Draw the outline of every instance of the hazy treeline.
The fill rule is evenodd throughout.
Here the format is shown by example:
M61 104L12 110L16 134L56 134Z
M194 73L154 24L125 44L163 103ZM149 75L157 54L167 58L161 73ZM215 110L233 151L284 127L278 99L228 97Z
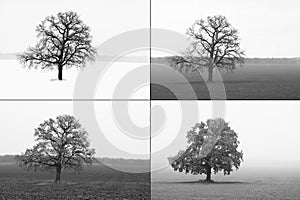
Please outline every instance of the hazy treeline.
M1 156L0 154L0 163L11 163L16 162L15 159L15 155L3 155Z
M114 158L94 158L94 163L100 163L116 165L122 165L126 164L131 165L135 165L140 166L138 165L144 166L148 166L150 162L150 160L142 159L132 159ZM0 155L0 163L16 163L15 156L17 155Z
M144 56L123 56L125 57L121 57L116 61L123 62L127 62L140 63L144 63L148 61L148 57ZM19 53L0 53L0 60L13 60L17 59L17 54ZM104 61L102 62L108 61L112 61L110 60L115 59L115 56L103 55L99 55L97 56L96 57L96 61Z
M245 58L245 64L300 64L300 57L298 58ZM148 57L136 56L127 56L126 57L122 57L117 61L124 62L147 62ZM151 62L156 63L162 63L164 64L169 62L168 60L172 57L153 57L152 59L151 57ZM0 52L0 59L17 59L16 54L12 53L5 53L1 54ZM96 60L101 61L110 61L115 56L109 56L101 55L96 58Z
M245 58L245 64L300 64L300 57L298 58ZM151 58L151 62L154 63L158 63L165 64L169 63L169 60L173 57L153 57L155 58Z

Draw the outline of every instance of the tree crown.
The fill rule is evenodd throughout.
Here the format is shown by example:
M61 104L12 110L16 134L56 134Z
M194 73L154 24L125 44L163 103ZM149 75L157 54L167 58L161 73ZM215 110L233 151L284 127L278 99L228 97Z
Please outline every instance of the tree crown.
M19 165L27 170L47 170L52 169L57 167L66 168L71 168L77 170L81 170L85 162L88 165L92 164L93 158L94 153L95 153L94 149L89 149L90 144L87 137L88 133L74 117L69 115L63 115L56 117L56 119L50 119L45 121L38 126L35 130L34 136L36 137L35 141L38 143L31 148L32 149L27 149L24 154L16 156Z
M187 141L188 145L186 150L180 150L177 155L168 158L170 164L174 169L176 171L194 174L194 175L201 174L206 174L208 173L207 169L213 169L214 173L221 171L223 171L225 175L229 175L233 171L233 167L238 169L243 159L243 152L237 150L239 143L237 133L230 128L227 123L225 123L223 119L219 118L215 119L211 119L207 120L207 123L202 122L195 125L187 134Z
M70 11L68 12L61 12L54 16L52 15L47 17L37 26L36 30L39 41L35 47L30 47L23 53L17 56L21 62L28 65L29 68L53 69L56 66L60 66L73 67L71 66L84 67L87 61L92 61L96 52L95 48L91 46L92 39L90 32L90 28L82 22L77 13Z
M208 16L205 21L204 19L196 20L194 24L189 28L187 30L187 34L191 40L191 44L183 54L182 56L176 56L171 59L171 64L176 67L181 71L186 70L186 67L194 68L190 71L196 71L205 67L212 66L213 68L226 69L231 71L235 69L237 65L243 66L242 65L244 62L244 51L240 47L240 40L238 34L238 30L232 27L225 16L219 15L214 16Z

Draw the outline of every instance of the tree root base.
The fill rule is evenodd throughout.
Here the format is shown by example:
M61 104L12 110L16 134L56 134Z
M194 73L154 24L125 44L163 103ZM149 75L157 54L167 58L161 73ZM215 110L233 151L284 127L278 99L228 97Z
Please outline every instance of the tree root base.
M212 180L200 180L197 182L207 184L212 183L216 183Z

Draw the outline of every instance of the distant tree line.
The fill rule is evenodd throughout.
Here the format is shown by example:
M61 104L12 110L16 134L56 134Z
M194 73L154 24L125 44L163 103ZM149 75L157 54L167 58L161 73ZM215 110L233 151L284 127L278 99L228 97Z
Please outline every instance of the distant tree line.
M14 163L15 161L15 155L3 155L1 156L0 154L0 163Z
M300 58L246 58L244 59L245 63L246 64L300 64ZM174 59L173 58L173 56L168 56L170 57L155 57L151 58L151 62L154 63L166 64L170 64L170 60Z

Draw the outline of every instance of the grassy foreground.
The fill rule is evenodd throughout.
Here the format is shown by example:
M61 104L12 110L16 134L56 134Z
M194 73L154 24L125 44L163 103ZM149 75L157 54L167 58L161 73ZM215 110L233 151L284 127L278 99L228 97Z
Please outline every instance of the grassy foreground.
M86 168L79 174L72 171L65 171L62 175L62 183L58 184L53 183L55 173L45 172L26 172L14 164L0 164L0 200L13 200L20 199L24 200L47 199L67 199L65 200L77 199L150 199L150 173L127 173L118 171L101 164L96 164L92 167Z
M275 180L270 180L266 181L260 181L238 182L217 182L209 184L208 183L190 182L162 182L152 183L151 194L152 199L159 200L174 200L197 199L205 199L240 200L251 200L255 199L264 200L282 199L289 200L295 200L300 198L300 181Z
M223 80L217 80L217 76L215 74L215 82L209 84L214 88L219 88L220 85L224 85L226 93L226 99L295 99L300 99L300 64L245 64L245 66L241 68L237 68L233 73L224 71L221 74ZM155 68L151 70L151 99L176 99L175 95L167 88L175 88L176 90L178 99L194 99L194 96L189 88L190 86L194 90L197 99L203 99L207 100L212 98L207 87L205 74L201 76L197 74L185 74L184 76L185 82L176 79L175 75L164 69ZM165 87L154 83L156 82L164 82ZM216 91L218 95L222 92Z

